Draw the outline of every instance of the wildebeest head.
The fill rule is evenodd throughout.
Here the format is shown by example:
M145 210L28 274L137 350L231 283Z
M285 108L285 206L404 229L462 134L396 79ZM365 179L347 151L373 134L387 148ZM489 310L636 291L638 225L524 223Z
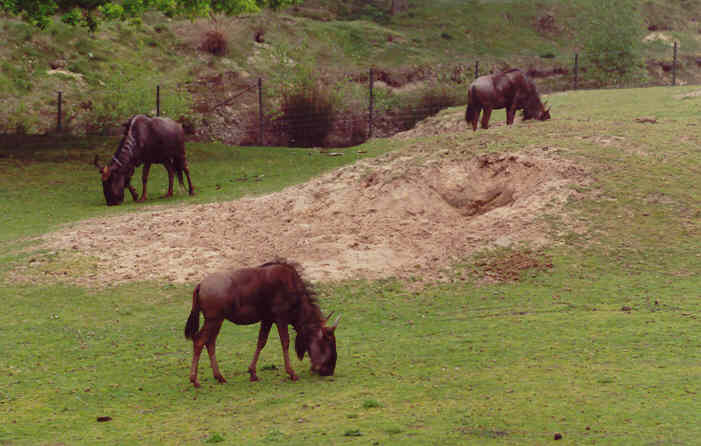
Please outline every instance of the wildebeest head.
M126 183L126 176L118 171L110 169L110 166L101 166L99 162L97 154L94 159L94 163L101 175L103 190L106 201L109 206L122 204L124 198L124 190Z
M309 353L310 359L312 364L311 371L322 376L331 376L334 372L337 359L336 342L334 333L340 319L340 315L332 326L328 327L324 324L310 332L298 333L295 343L295 350L300 360L303 359L305 351ZM330 319L331 313L326 319Z
M552 107L547 107L547 101L544 105L541 101L536 95L531 97L523 111L523 119L526 120L530 119L534 119L542 121L548 120L551 118L550 113L550 108Z

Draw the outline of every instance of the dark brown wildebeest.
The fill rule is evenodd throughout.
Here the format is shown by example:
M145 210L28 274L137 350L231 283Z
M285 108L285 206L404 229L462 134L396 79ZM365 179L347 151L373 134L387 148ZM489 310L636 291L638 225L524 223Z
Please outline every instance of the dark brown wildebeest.
M196 388L200 386L197 377L198 362L203 346L207 347L214 378L222 383L226 382L219 370L215 355L216 338L224 320L228 319L236 324L245 325L261 322L256 350L248 369L251 381L257 381L256 366L259 355L266 343L272 324L276 324L282 345L285 369L292 380L299 379L290 365L288 349L289 345L288 325L292 325L296 332L295 350L300 361L308 353L312 364L311 371L323 376L333 375L337 359L335 333L339 317L332 326L325 326L330 316L323 317L314 297L314 292L300 277L295 264L280 259L256 267L214 273L204 278L194 289L192 308L184 330L185 338L193 340L193 357L190 375L190 380ZM205 325L199 330L199 312L204 313Z
M472 82L468 90L468 103L465 118L468 124L472 124L473 131L476 131L480 113L484 109L481 124L482 128L487 129L492 110L506 108L507 120L507 125L513 124L516 110L523 110L523 119L537 119L543 121L551 118L549 111L541 101L534 84L524 73L517 69L512 69L504 72L479 77Z
M124 198L124 189L128 188L134 200L138 200L135 188L130 183L135 168L143 163L142 179L143 185L142 193L138 201L146 201L147 191L147 181L151 164L163 164L169 174L169 186L166 198L173 195L173 177L176 172L180 185L184 187L182 173L185 172L188 182L190 195L194 194L194 188L192 184L186 159L184 140L184 133L181 125L168 118L152 118L142 115L134 115L125 125L125 131L116 152L107 166L101 166L96 155L94 162L101 174L104 195L108 205L117 205L122 203Z

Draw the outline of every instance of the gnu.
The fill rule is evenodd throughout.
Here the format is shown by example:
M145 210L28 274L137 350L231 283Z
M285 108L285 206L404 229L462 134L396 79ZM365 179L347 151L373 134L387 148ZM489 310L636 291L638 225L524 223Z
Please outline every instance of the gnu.
M123 202L125 188L129 189L133 199L137 202L137 194L135 188L130 184L135 168L143 163L142 179L143 187L141 196L138 201L146 201L147 193L147 181L151 164L163 164L168 172L169 180L169 186L166 197L172 196L174 173L177 173L180 185L184 187L182 175L183 171L187 177L190 195L194 194L194 188L192 184L186 159L183 130L179 123L167 118L152 118L142 115L134 115L125 125L125 132L115 153L110 162L106 166L101 166L96 155L94 162L101 175L104 195L108 205L117 205Z
M544 121L550 119L550 108L546 109L539 97L534 84L524 73L517 69L512 69L504 72L479 77L472 82L468 90L468 104L465 117L467 123L472 125L473 131L476 131L480 115L483 110L481 127L487 130L492 110L506 108L507 126L512 124L517 110L523 110L523 120L534 119Z
M294 263L278 260L259 266L215 273L204 278L194 289L191 311L184 330L185 338L193 340L193 357L189 379L196 388L200 386L197 375L198 363L202 349L206 346L214 378L221 383L226 382L219 369L215 354L216 339L225 318L239 325L260 324L257 347L248 369L251 381L257 381L256 367L259 355L266 343L272 324L276 324L282 346L285 369L291 380L299 379L290 365L288 349L289 345L288 325L292 325L296 332L295 351L300 360L308 353L312 364L311 371L323 376L333 375L337 358L335 334L338 318L332 326L325 325L331 315L323 317L312 290L301 278ZM204 326L199 330L199 312L204 314Z

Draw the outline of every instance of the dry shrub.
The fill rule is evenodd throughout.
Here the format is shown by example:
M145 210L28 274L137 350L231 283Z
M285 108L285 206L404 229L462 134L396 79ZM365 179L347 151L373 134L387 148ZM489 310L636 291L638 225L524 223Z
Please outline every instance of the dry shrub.
M347 147L359 145L366 141L368 137L368 119L367 112L360 108L356 109L346 109L341 113L336 115L332 131L326 140L328 146L333 147Z
M303 147L323 146L326 139L333 127L335 116L335 108L329 92L320 86L309 88L302 88L287 94L283 98L281 106L281 115L276 122L282 132L288 136L288 146Z
M199 48L202 51L218 56L222 56L226 54L228 46L225 36L221 32L212 30L206 32L202 41Z

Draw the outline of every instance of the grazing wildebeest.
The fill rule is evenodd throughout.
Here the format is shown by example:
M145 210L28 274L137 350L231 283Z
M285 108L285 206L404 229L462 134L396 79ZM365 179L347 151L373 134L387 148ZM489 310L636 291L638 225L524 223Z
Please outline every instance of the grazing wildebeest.
M282 345L285 369L292 380L299 379L290 365L288 349L289 345L288 325L292 325L296 332L295 350L300 361L308 353L312 364L311 371L323 376L333 375L337 359L335 333L339 317L332 326L325 326L330 316L323 317L314 297L314 292L301 278L294 263L278 260L257 267L218 272L205 277L194 289L192 308L184 330L185 338L193 340L193 357L190 375L190 380L196 388L200 386L197 377L198 362L203 346L207 347L214 378L222 383L226 382L219 370L215 355L216 338L224 320L228 319L236 324L245 325L261 322L256 350L248 369L251 381L257 381L256 366L259 355L266 343L272 324L276 324ZM199 312L204 313L205 323L199 331Z
M101 166L96 155L94 162L101 174L104 195L108 205L117 205L122 203L124 198L124 189L128 188L134 200L138 200L135 188L130 183L135 168L143 163L142 179L143 185L142 193L138 201L146 201L147 191L147 181L150 168L152 163L163 164L168 172L169 180L169 186L166 197L172 196L174 171L176 171L180 185L184 187L182 173L185 172L188 182L190 195L194 194L194 188L192 184L186 159L184 140L184 133L181 125L168 118L152 118L142 115L134 115L125 125L125 131L116 152L107 166Z
M539 97L534 84L524 73L517 69L512 69L507 71L479 77L472 82L468 90L468 103L465 118L468 124L472 124L473 131L476 131L480 113L484 109L481 124L482 128L487 129L492 109L506 108L507 120L507 125L512 125L516 110L523 110L523 119L537 119L542 121L550 119L550 108L546 109Z

